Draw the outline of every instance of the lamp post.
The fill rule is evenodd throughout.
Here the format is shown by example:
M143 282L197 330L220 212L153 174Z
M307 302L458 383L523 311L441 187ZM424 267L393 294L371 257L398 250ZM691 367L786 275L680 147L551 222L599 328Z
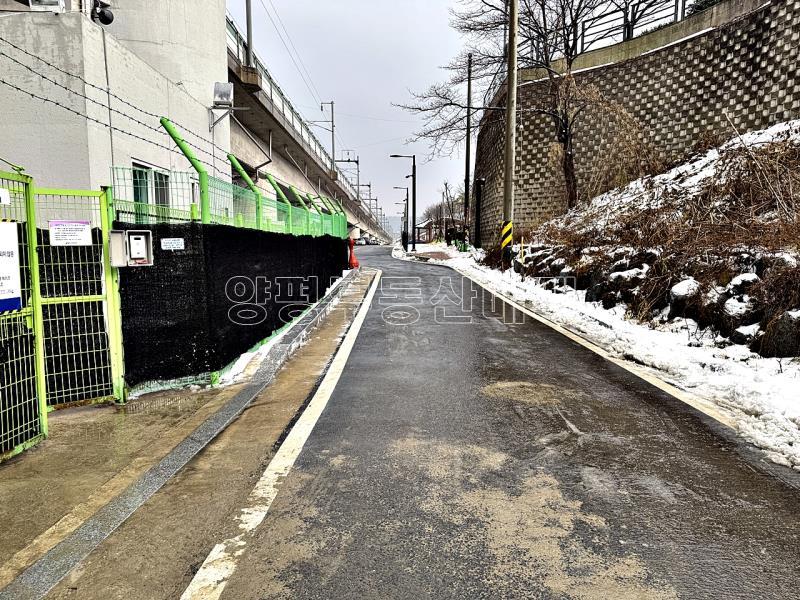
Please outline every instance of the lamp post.
M394 154L389 156L392 158L408 158L412 159L412 202L411 229L412 251L416 252L416 211L417 189L417 178L416 155L398 155Z

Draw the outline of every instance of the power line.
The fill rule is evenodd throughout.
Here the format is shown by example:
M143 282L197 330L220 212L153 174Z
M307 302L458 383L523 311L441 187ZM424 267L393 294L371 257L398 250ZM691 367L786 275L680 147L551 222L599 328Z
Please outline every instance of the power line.
M280 39L290 58L306 87L312 96L316 101L321 103L321 98L316 94L312 88L312 86L306 78L294 57L294 56L284 38L281 32L263 0L259 0L262 6Z
M0 83L9 87L16 91L35 99L52 104L75 115L112 130L147 143L169 152L175 151L174 148L164 145L129 131L104 122L82 113L60 102L24 89L4 79L0 78ZM197 159L207 166L214 168L210 163Z
M317 98L321 103L321 97L311 75L302 58L302 57L293 42L292 38L280 16L279 12L275 6L272 0L268 0L286 36L298 59L310 82L312 87L317 93Z

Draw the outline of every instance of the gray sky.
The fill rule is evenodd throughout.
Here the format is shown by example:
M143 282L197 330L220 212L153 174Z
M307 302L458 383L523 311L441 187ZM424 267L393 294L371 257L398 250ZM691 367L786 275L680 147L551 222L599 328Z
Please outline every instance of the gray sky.
M406 141L417 128L413 116L391 105L409 100L408 89L421 91L445 75L439 68L457 54L461 46L460 36L449 28L449 8L454 4L451 0L253 0L256 51L296 108L309 121L329 118L320 112L318 100L336 102L337 150L351 149L361 156L361 183L371 182L385 214L394 215L403 208L392 203L404 200L404 192L391 188L411 184L403 178L411 172L411 160L388 159L389 153L418 154L418 220L424 207L440 199L440 190L445 179L456 185L464 179L463 154L425 163L429 147L424 143L405 145ZM244 33L245 0L227 0L229 10ZM276 31L275 24L286 39L281 22L292 39L285 41L291 51L300 55L297 69ZM330 151L330 133L314 127L318 138ZM312 84L307 86L300 74L304 64L310 76ZM275 23L270 22L265 6Z

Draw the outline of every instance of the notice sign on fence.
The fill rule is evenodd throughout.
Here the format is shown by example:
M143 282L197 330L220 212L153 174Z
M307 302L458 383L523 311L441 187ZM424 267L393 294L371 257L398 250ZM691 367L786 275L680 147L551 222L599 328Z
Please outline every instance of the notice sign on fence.
M50 246L92 246L91 221L73 221L49 220Z
M22 309L22 302L20 268L17 223L9 222L0 222L0 312Z
M167 251L180 251L185 250L185 242L184 238L161 238L161 249Z
M8 189L0 188L0 205L11 205L11 200L10 192Z

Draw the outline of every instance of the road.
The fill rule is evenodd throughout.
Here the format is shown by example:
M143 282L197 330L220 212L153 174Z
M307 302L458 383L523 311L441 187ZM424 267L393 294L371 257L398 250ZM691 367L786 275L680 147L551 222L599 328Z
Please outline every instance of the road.
M716 422L553 330L478 294L447 267L394 260L386 247L357 248L362 264L383 271L360 331L355 323L340 348L354 338L349 357L342 350L328 371L341 376L303 446L292 441L326 384L317 381L348 327L345 312L331 316L247 411L51 590L51 598L179 598L207 573L206 557L232 538L224 562L228 584L194 597L233 600L277 598L324 599L515 598L568 599L800 599L800 497L794 476L770 465ZM294 445L299 453L292 467L279 472L273 504L251 501L265 473ZM311 393L315 398L276 454L274 443ZM374 278L367 270L353 296L352 311Z
M332 398L225 591L222 598L799 598L796 576L800 569L800 497L797 489L764 471L758 457L699 413L539 323L511 323L478 308L465 315L458 305L442 312L448 279L459 293L462 279L448 268L393 260L387 248L358 248L362 264L382 269L382 284Z

